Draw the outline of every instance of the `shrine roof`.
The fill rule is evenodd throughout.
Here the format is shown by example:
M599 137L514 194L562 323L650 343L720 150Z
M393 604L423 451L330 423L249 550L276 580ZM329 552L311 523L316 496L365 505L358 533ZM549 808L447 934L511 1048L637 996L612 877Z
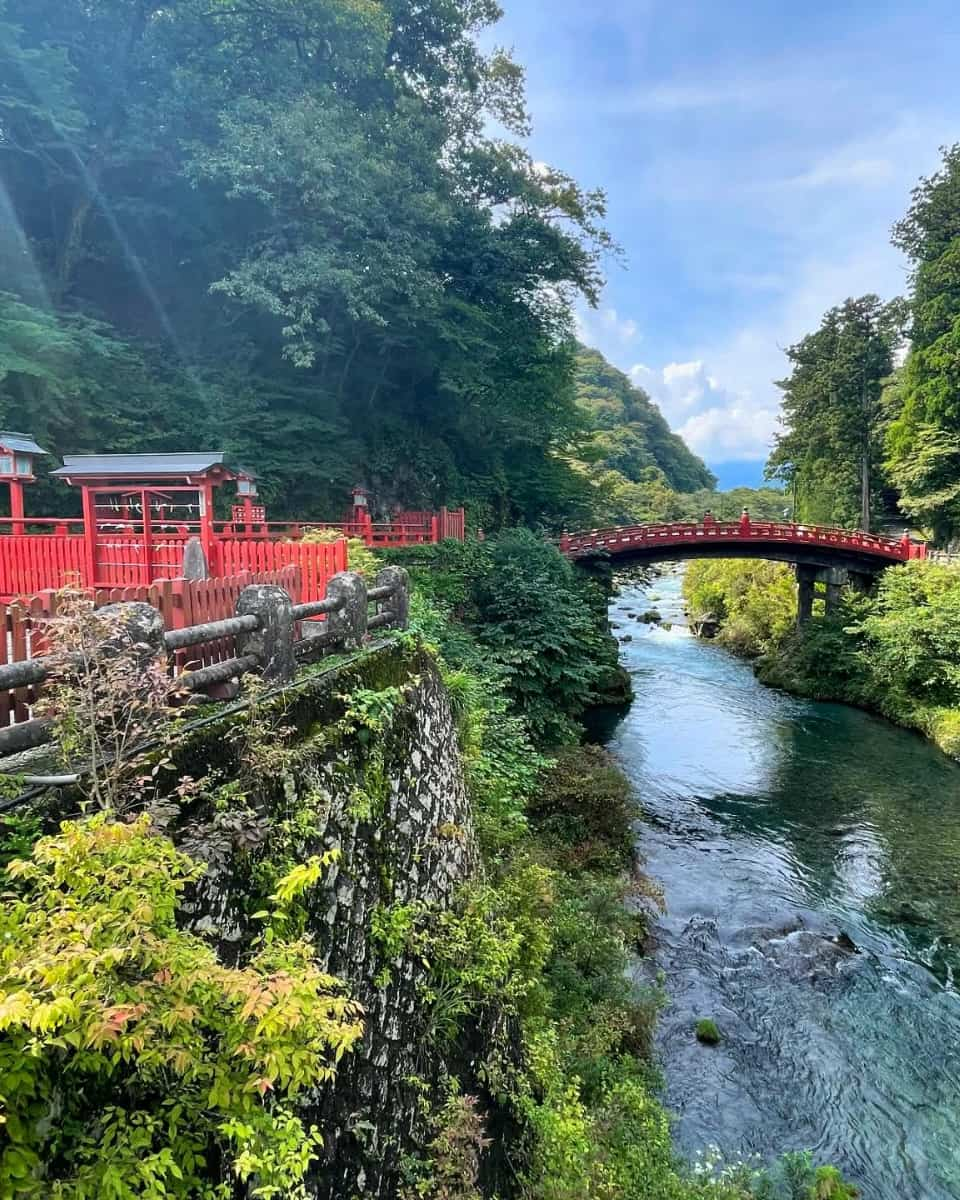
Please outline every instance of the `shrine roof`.
M32 438L25 434L12 431L6 431L0 430L0 447L11 451L38 454L47 454Z
M232 478L236 471L226 464L224 452L195 452L186 453L64 455L64 466L50 473L59 478L127 480L149 478L184 479L202 476L212 472L223 477Z

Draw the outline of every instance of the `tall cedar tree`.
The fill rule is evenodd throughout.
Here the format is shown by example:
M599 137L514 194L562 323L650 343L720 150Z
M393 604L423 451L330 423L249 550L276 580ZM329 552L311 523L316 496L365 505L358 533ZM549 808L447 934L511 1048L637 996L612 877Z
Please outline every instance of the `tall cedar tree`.
M894 242L913 262L911 309L911 349L893 398L898 411L887 438L890 475L900 490L902 509L929 527L943 541L960 535L960 144L944 150L942 170L918 184L908 214L894 227Z
M854 525L870 530L872 505L883 483L881 467L884 428L883 385L891 373L903 318L901 302L883 305L876 295L867 295L833 308L825 315L819 329L786 351L793 368L790 377L778 383L784 394L782 405L783 432L777 435L775 447L768 464L768 476L782 480L794 491L797 516L810 521Z

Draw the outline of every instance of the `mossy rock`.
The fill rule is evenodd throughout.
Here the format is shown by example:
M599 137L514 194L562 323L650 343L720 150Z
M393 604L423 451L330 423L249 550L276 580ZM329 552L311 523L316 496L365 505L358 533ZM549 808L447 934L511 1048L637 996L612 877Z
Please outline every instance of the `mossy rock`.
M702 1019L696 1022L695 1030L696 1036L698 1041L703 1044L713 1046L718 1045L722 1040L722 1036L718 1027L712 1019Z

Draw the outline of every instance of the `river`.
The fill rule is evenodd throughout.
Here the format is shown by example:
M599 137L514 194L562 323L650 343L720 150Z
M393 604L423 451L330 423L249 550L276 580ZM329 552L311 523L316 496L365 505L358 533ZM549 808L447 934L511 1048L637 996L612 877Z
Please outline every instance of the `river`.
M663 969L668 1000L657 1034L668 1106L676 1115L676 1144L688 1158L715 1144L727 1158L775 1157L787 1150L812 1149L817 1160L833 1162L861 1185L865 1200L941 1200L960 1197L960 1002L953 984L960 962L960 769L921 738L854 709L793 698L758 684L749 666L715 645L694 639L683 624L679 570L672 568L647 586L626 589L611 606L611 620L637 695L628 713L609 734L608 744L629 774L648 815L638 834L648 872L663 885L668 913L655 922L653 956L636 968L640 983L652 968ZM706 1016L717 1021L724 1039L715 1049L697 1043L692 1026ZM672 628L643 625L634 615L655 607Z

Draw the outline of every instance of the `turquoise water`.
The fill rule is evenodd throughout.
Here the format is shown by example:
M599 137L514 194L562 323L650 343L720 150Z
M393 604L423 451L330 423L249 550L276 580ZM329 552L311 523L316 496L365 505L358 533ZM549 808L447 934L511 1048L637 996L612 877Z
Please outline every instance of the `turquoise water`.
M920 738L854 709L796 699L759 685L748 666L713 644L697 641L679 623L669 630L645 626L630 615L655 606L668 621L683 621L679 573L669 573L646 587L628 590L611 606L611 619L636 690L636 701L609 739L650 815L638 836L649 870L663 885L669 912L656 923L653 964L665 972L670 1002L661 1019L659 1045L679 1147L690 1156L714 1143L731 1158L808 1148L861 1183L866 1200L937 1200L960 1197L960 1002L953 980L960 967L960 768ZM691 1030L699 1017L715 1018L726 1038L718 1049L701 1047Z

